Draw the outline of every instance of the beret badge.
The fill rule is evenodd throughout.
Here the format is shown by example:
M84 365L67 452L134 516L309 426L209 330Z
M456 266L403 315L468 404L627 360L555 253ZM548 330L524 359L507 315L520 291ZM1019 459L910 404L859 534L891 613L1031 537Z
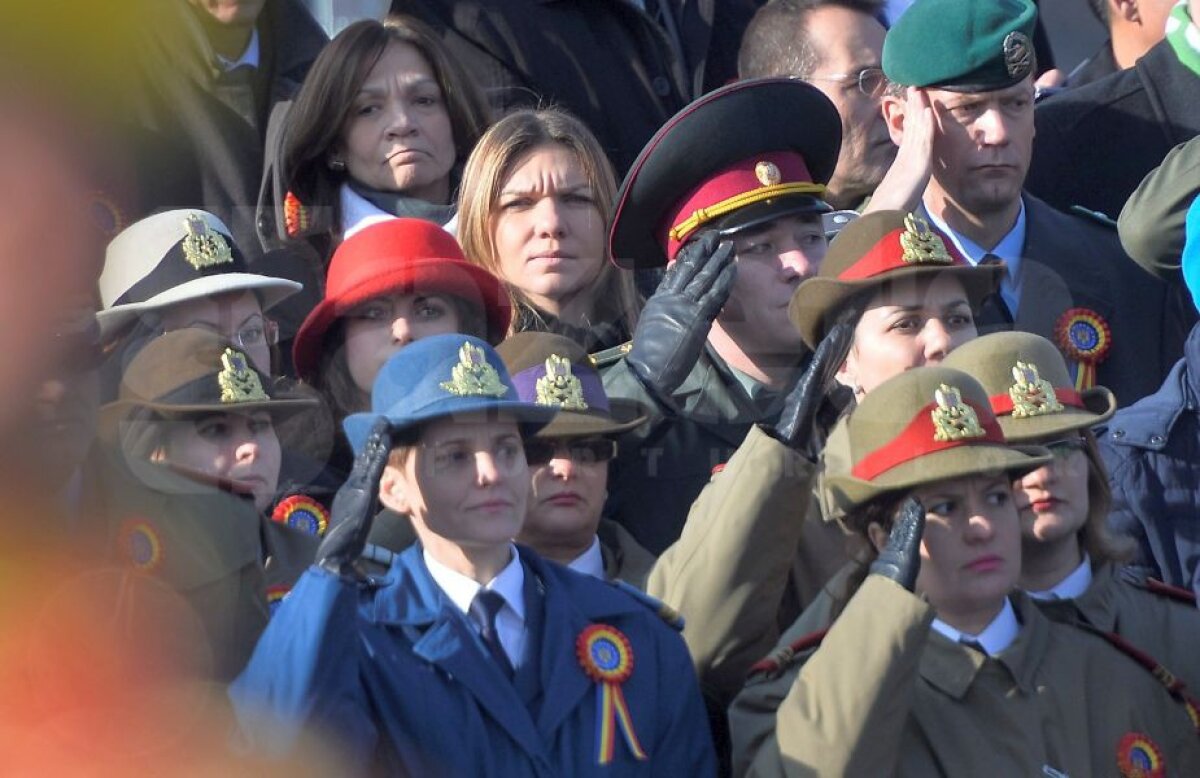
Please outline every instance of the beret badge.
M1017 31L1012 31L1004 38L1002 46L1005 65L1008 75L1014 79L1020 79L1029 74L1033 67L1032 54L1032 49L1029 38L1024 33Z
M942 442L982 437L986 434L973 407L963 402L960 391L955 387L943 383L935 392L936 407L930 412L935 429L934 441Z

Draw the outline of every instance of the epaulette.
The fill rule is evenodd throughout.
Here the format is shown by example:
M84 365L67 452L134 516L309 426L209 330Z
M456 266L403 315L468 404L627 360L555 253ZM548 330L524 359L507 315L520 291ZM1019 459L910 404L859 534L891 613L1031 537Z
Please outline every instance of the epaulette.
M1150 655L1135 646L1114 632L1109 632L1081 623L1077 627L1105 639L1113 647L1130 658L1154 676L1171 696L1184 707L1197 734L1200 735L1200 702L1193 697L1182 680Z
M386 570L390 567L395 556L395 553L381 546L371 543L367 543L364 548L359 558L360 560L372 563L380 566Z
M1118 230L1118 223L1110 216L1100 211L1089 209L1079 205L1074 205L1069 208L1069 213L1082 217L1113 230Z
M828 627L805 635L789 644L777 648L768 656L751 666L748 675L749 679L761 675L771 678L776 678L788 667L797 655L819 646L828 632Z
M1143 572L1139 568L1125 567L1121 569L1121 577L1125 582L1150 593L1194 607L1196 606L1197 598L1194 591L1168 584Z
M608 582L621 591L630 596L648 608L667 624L678 631L682 631L685 625L685 621L681 614L661 601L626 582L618 579L613 579Z
M628 354L632 347L632 341L628 341L617 346L606 349L590 354L589 358L593 365L597 369L610 366L618 362Z

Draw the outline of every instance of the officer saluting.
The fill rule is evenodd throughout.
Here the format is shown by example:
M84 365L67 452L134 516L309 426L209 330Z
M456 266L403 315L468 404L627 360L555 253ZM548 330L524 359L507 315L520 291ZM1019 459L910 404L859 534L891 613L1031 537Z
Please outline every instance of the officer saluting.
M649 423L624 437L612 478L611 514L651 551L659 554L678 537L689 507L716 466L724 462L756 422L772 423L779 417L784 396L806 363L809 353L788 318L787 306L797 285L816 272L827 248L820 215L830 209L822 197L838 156L842 124L832 103L813 86L787 78L740 82L700 98L667 122L641 153L620 189L608 246L614 263L631 269L669 265L664 281L643 311L632 342L614 353L597 354L608 395L640 401L651 409Z

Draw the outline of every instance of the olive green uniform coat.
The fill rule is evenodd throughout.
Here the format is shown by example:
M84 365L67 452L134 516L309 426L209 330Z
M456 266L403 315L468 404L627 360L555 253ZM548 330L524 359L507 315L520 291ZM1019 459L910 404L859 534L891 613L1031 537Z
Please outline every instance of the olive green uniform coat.
M1157 679L1096 636L1048 621L1020 594L1012 598L1022 629L1012 645L993 659L931 631L933 608L889 579L869 575L818 648L802 653L776 677L753 679L731 708L735 774L817 776L1045 775L1094 776L1117 775L1118 743L1131 732L1147 735L1164 755L1168 775L1196 775L1200 769L1200 741L1184 708L1172 700Z

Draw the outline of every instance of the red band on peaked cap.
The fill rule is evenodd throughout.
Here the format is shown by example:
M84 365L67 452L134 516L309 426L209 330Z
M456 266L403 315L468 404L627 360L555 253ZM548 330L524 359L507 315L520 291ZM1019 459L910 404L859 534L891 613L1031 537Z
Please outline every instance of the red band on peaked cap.
M803 157L798 153L791 151L773 151L745 158L716 173L695 187L688 193L660 227L661 241L667 248L668 259L673 261L681 247L694 230L677 240L670 235L672 229L698 212L735 197L753 192L766 186L758 177L756 170L759 162L774 163L780 174L779 184L814 182Z
M939 441L935 440L936 430L931 413L938 407L936 402L925 405L916 413L908 425L891 441L869 453L852 468L851 475L861 480L870 481L900 465L926 455L959 447L983 443L1006 445L1006 440L998 423L990 410L964 399L962 403L974 409L985 434L981 437Z
M1080 393L1073 388L1065 387L1053 387L1056 398L1063 405L1087 410ZM1004 415L1011 414L1014 409L1014 403L1012 397L1008 394L989 396L989 401L994 412L998 415Z
M939 264L932 262L905 262L903 258L904 251L900 238L906 230L898 229L888 233L857 261L841 272L837 277L840 281L856 281L871 278L897 269L920 267L935 267ZM948 254L954 262L942 267L970 266L969 262L960 254L951 241L934 230L935 235L942 241Z

